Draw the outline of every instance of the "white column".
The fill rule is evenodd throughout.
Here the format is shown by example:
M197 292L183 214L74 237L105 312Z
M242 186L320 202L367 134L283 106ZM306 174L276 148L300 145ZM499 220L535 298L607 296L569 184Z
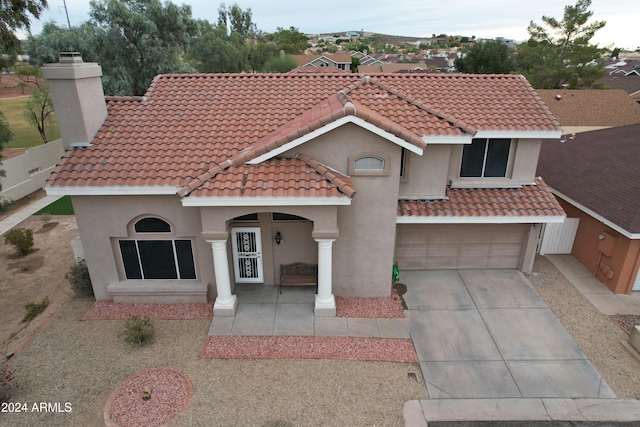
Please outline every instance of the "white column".
M336 316L336 310L335 299L332 290L332 245L335 239L315 239L318 244L318 292L315 299L315 305L314 312L315 316L322 316L331 317Z
M238 306L237 297L231 293L230 277L228 264L227 247L227 240L206 240L212 244L214 269L216 282L217 297L215 301L213 310L215 316L234 317Z

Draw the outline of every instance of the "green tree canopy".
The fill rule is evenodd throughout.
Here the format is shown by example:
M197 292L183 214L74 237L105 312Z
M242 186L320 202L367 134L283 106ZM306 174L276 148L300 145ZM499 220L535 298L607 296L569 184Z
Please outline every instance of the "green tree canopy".
M276 32L267 36L267 40L275 44L276 51L284 51L285 53L294 55L299 54L303 54L306 49L310 47L308 42L308 38L295 27L291 26L288 30L278 26Z
M60 52L79 52L85 62L100 62L96 52L97 41L96 27L88 23L85 23L78 27L67 28L58 26L52 22L48 22L43 25L41 33L37 35L30 35L27 41L26 51L29 56L30 63L37 66L41 66L45 64L58 62L58 56Z
M599 56L601 49L590 43L595 33L606 25L604 21L589 22L594 13L588 10L591 4L591 0L578 0L575 5L565 6L563 18L559 21L554 17L542 16L543 24L530 23L528 30L530 37L527 43L520 45L518 49L518 66L535 88L544 89L559 88L566 84L571 88L585 88L592 87L597 79L605 73L599 67L586 65Z
M92 0L90 15L96 28L96 48L105 77L103 81L105 92L110 95L143 95L154 77L161 73L186 72L193 70L180 60L180 54L185 50L192 36L196 31L196 23L191 17L191 8L185 5L177 6L169 1L163 5L159 0Z
M289 55L283 55L281 56L275 56L266 62L264 66L264 71L270 73L284 73L288 72L297 67L296 61Z
M15 34L15 30L23 30L30 31L30 15L35 18L39 18L41 13L47 6L47 0L0 0L0 68L4 68L13 64L20 43Z
M206 21L198 21L198 36L194 38L189 49L189 53L196 62L195 67L201 72L215 72L213 73L225 72L229 73L245 71L248 65L248 58L249 50L247 46L237 33L227 34L225 27L215 26Z
M506 44L499 41L487 41L476 43L468 50L464 56L455 60L455 66L457 70L464 73L483 74L508 74L515 70L515 63L511 57L512 51Z
M3 158L2 151L4 147L12 138L14 134L11 130L9 125L5 118L4 113L0 112L0 162ZM1 161L0 164L0 177L6 177L5 171L1 167ZM0 190L2 190L2 182L0 182ZM2 202L0 199L0 207L2 207Z

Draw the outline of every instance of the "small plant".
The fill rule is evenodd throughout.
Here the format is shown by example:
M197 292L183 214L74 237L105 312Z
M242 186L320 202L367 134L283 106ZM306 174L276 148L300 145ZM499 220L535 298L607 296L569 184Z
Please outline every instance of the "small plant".
M22 256L28 254L32 248L34 244L33 234L33 230L28 228L16 228L9 231L5 234L4 239L5 244L9 244L13 246L18 252Z
M1 200L0 201L0 213L1 213L8 210L11 205L13 205L14 201L9 199L3 199Z
M51 222L52 218L52 214L48 212L45 212L40 215L40 216L45 226L46 226Z
M2 364L0 367L0 403L10 402L14 392L19 388L16 384L13 374L6 364Z
M26 322L31 320L44 311L49 304L48 297L45 297L41 303L30 302L24 305L25 313L22 322Z
M65 277L69 282L73 291L78 295L87 296L93 296L94 294L90 276L85 259L78 258Z
M125 342L138 344L142 345L147 343L154 337L154 327L149 317L142 317L131 315L125 320L124 327L124 331L119 334Z

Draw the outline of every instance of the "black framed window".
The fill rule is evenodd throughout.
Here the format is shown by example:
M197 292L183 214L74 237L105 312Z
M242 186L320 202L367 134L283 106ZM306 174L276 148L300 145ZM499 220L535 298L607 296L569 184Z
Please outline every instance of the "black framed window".
M272 222L285 222L289 221L293 222L302 221L310 221L306 218L295 215L283 213L276 212L272 212Z
M126 278L131 280L136 279L146 280L153 279L196 279L196 275L193 255L192 244L190 240L120 240L119 245Z
M463 149L462 163L460 173L460 177L506 177L507 168L511 144L511 139L473 139L471 145L465 145Z
M171 228L170 224L163 220L159 218L152 217L148 217L140 220L135 223L134 228L135 232L140 233L171 233Z

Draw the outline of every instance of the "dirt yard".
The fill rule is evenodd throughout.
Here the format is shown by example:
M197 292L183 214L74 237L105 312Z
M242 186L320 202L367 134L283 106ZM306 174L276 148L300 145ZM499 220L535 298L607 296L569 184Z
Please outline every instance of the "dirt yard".
M12 245L4 244L4 237L0 242L0 295L2 295L0 307L0 349L1 354L17 353L29 343L60 309L73 294L65 275L75 261L70 243L72 239L78 235L74 216L54 216L47 225L41 216L32 216L21 223L19 227L30 228L34 231L34 249L25 256L18 256ZM29 302L40 303L46 297L49 301L48 307L34 319L23 323L24 305Z

